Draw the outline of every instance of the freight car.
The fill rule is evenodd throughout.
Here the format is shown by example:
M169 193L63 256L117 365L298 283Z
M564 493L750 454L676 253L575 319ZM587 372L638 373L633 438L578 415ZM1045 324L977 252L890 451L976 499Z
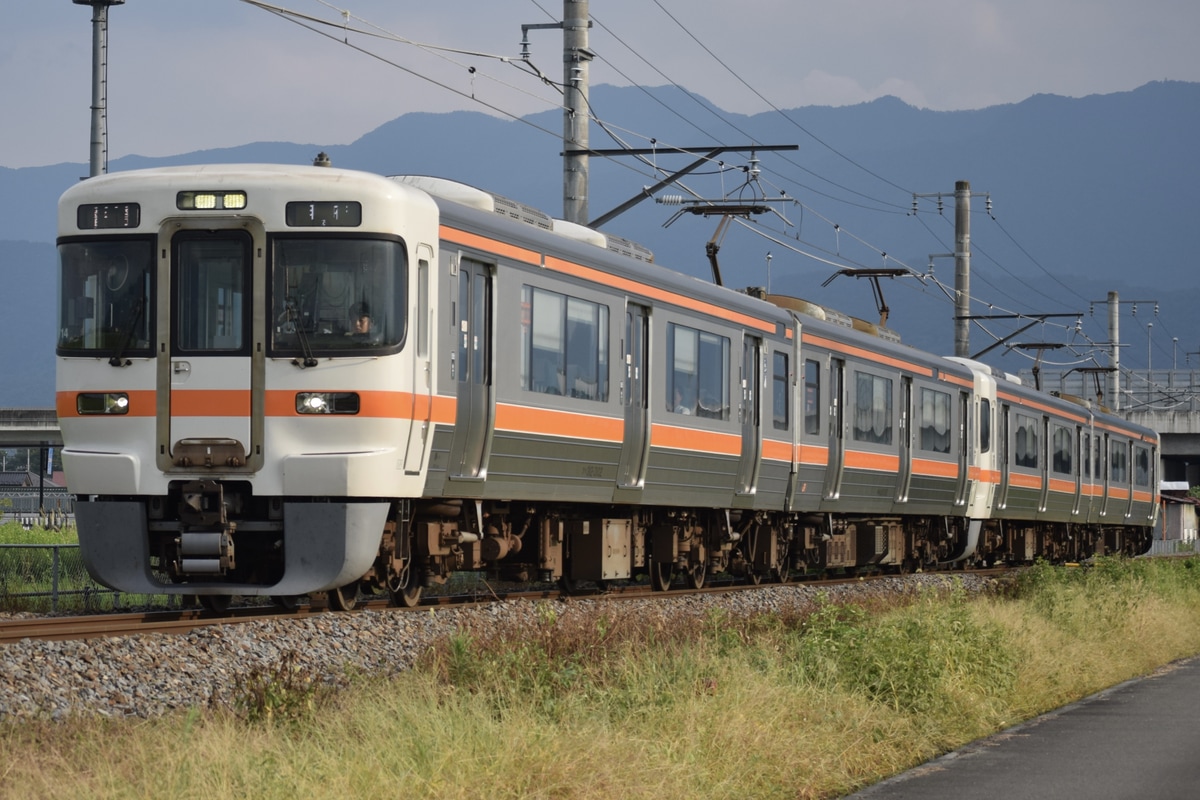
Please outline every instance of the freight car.
M869 567L908 570L958 562L1021 562L1145 550L1157 510L1158 436L1092 405L1036 392L983 364L922 353L883 331L790 298L732 291L664 268L642 247L463 184L425 177L387 177L321 166L212 165L131 171L87 179L60 198L57 404L83 556L95 579L121 591L196 595L216 609L234 595L268 595L288 606L307 593L326 592L334 607L351 608L362 589L383 589L404 605L457 570L484 570L516 580L602 583L646 576L658 590L723 571L752 581L788 579L794 571Z

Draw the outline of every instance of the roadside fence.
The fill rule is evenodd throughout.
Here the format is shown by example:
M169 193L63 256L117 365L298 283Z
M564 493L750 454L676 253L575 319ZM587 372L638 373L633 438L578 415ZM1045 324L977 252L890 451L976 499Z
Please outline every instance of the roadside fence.
M78 613L143 609L165 610L182 608L182 595L154 595L121 593L102 586L92 580L83 564L78 544L0 544L0 613L26 612L41 613Z

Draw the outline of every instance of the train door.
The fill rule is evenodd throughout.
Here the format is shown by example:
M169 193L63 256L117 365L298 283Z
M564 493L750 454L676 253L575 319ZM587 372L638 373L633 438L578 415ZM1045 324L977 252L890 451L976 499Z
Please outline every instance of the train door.
M649 310L643 306L627 304L623 353L624 375L621 388L624 411L624 435L617 477L620 488L641 488L644 483L648 445L648 383L647 378L649 331Z
M995 500L995 508L1004 510L1007 506L1007 501L1010 484L1010 452L1011 406L1002 403L998 420L999 428L996 438L997 448L997 460L1000 470L1000 481L996 491Z
M459 264L453 317L457 339L453 355L457 397L455 431L449 458L451 477L461 479L483 479L486 475L486 465L494 412L494 398L492 390L492 352L491 341L492 319L492 279L488 265L463 257Z
M1041 433L1037 456L1041 486L1038 507L1039 512L1047 511L1050 485L1049 475L1050 467L1050 430L1048 417L1042 417Z
M971 486L968 466L971 462L972 448L972 439L970 421L971 398L969 393L960 391L958 406L958 476L955 497L955 506L966 506Z
M405 455L405 470L407 474L419 474L427 448L432 420L432 371L430 333L433 307L430 302L430 264L432 260L432 251L428 245L423 244L418 247L418 260L415 301L410 303L413 334L416 340L413 355L412 426Z
M845 441L844 433L845 379L845 361L840 359L830 358L830 386L828 419L829 423L828 442L828 453L824 489L824 499L835 500L839 497L843 478L844 453Z
M169 306L169 317L158 322L165 341L158 360L159 396L158 407L159 464L165 469L201 466L254 467L261 463L263 395L261 347L253 347L255 314L265 292L265 273L261 264L255 269L253 236L240 223L237 229L217 229L210 220L205 229L183 230L171 237L167 280L161 282L170 298L159 297L160 307Z
M914 410L913 406L914 398L912 379L910 376L901 376L901 405L899 419L899 470L896 483L895 501L899 503L907 502L911 486L912 470L912 422Z
M743 342L743 353L741 363L741 395L740 415L742 446L741 455L735 481L735 491L739 494L751 494L755 492L761 459L762 442L761 425L761 386L763 379L762 341L758 337L745 336Z

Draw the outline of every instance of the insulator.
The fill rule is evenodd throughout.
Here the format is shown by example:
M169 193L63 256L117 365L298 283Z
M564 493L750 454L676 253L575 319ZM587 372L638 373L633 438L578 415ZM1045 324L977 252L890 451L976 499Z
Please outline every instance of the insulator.
M681 195L663 195L656 198L656 202L663 205L682 205L684 202L684 197Z

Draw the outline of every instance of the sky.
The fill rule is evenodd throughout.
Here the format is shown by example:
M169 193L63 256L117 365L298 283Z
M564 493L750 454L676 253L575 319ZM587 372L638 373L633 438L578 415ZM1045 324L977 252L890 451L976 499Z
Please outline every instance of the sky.
M590 0L591 84L658 86L674 82L731 112L749 113L814 105L849 106L890 94L920 108L958 111L1020 101L1040 92L1074 97L1131 90L1152 80L1200 81L1200 1L1182 0L829 0ZM502 116L518 116L559 107L560 97L534 70L557 82L562 78L562 37L558 30L531 29L529 62L520 61L521 25L555 22L564 14L562 0L487 0L483 2L392 0L280 0L254 4L240 0L128 0L108 10L107 156L162 156L260 141L345 145L406 112L469 109ZM89 162L93 10L75 0L0 0L0 167ZM302 25L266 6L309 15Z

